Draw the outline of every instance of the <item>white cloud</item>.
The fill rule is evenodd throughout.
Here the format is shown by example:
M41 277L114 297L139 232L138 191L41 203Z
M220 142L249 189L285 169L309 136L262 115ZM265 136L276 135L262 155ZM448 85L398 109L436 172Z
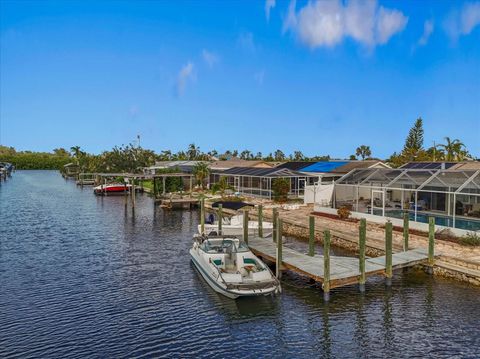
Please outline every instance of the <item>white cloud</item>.
M296 4L296 0L291 0L290 4L289 5L287 15L285 19L284 19L282 31L284 34L287 30L291 29L293 29L296 27L297 23L296 12L295 13Z
M427 44L429 39L429 38L433 32L434 28L434 24L432 20L426 20L424 23L424 28L423 33L419 40L418 41L418 46L423 46Z
M182 67L178 75L177 79L176 88L177 94L178 96L182 96L184 94L187 82L192 79L194 78L194 65L192 62L188 62L187 64Z
M346 3L339 0L324 1L309 2L295 14L295 1L290 2L289 10L283 24L283 31L290 30L294 32L303 43L312 48L324 46L332 47L342 42L344 38L349 37L362 44L370 47L387 43L392 36L404 29L408 21L408 17L398 10L394 9L388 9L378 5L375 0L370 1L352 0Z
M264 81L265 71L263 70L260 71L254 74L254 78L257 83L257 84L262 85Z
M345 7L344 13L345 21L345 31L354 39L368 45L373 45L375 41L375 33L374 35L375 22L376 2L374 1L361 2L357 1L352 1L349 5Z
M480 2L470 2L464 4L460 11L454 10L449 14L444 22L444 28L447 33L453 41L457 40L459 36L463 35L467 35L471 33L475 27L477 27L480 23Z
M270 10L274 8L276 4L276 0L266 0L265 5L265 12L267 21L269 21L270 15Z
M393 9L387 9L381 6L378 13L377 24L377 43L382 44L387 43L392 36L397 33L403 31L409 19L400 11Z
M214 66L218 61L218 57L216 54L205 49L203 49L202 52L202 57L205 62L210 68Z
M476 2L474 3L466 3L463 8L461 15L461 28L462 34L468 35L476 26L480 24L480 2Z
M254 52L256 47L254 42L253 35L251 32L242 32L239 36L237 42L243 49L249 51Z

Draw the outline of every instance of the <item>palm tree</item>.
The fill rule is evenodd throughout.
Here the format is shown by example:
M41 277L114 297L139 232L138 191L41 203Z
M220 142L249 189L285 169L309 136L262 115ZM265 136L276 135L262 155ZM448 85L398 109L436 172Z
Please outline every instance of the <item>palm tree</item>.
M188 148L187 153L189 160L196 160L200 153L200 148L196 146L192 143L193 144L190 144Z
M162 150L160 155L158 156L160 160L164 161L168 161L172 159L172 152L169 150Z
M445 156L445 161L460 161L464 160L467 156L467 152L464 144L460 140L456 139L453 140L449 137L445 137L446 144L441 144L437 145L444 150Z
M252 155L252 154L249 150L245 150L240 153L240 158L244 160L248 160L251 159Z
M362 146L357 147L356 152L356 156L360 156L362 159L363 161L366 158L371 156L371 152L370 147L365 145L360 145Z
M284 161L285 159L285 155L281 150L277 149L274 154L274 160L277 161Z
M194 165L192 172L196 179L198 184L200 185L203 190L204 181L208 177L210 173L210 170L207 162L199 162Z

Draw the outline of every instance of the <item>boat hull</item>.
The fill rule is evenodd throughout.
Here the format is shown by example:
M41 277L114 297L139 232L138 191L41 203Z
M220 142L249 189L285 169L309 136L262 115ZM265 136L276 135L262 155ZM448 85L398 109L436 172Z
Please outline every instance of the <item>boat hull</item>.
M277 291L277 288L273 286L271 288L259 290L255 291L256 290L241 291L243 290L231 290L226 288L223 284L218 282L213 276L208 273L208 269L201 265L201 260L194 250L190 248L190 253L191 259L196 268L201 275L210 286L213 289L218 293L232 299L236 299L240 297L265 296L273 294Z
M104 185L98 186L94 188L94 193L98 195L111 194L122 194L130 191L131 185L122 185L118 184L120 185Z

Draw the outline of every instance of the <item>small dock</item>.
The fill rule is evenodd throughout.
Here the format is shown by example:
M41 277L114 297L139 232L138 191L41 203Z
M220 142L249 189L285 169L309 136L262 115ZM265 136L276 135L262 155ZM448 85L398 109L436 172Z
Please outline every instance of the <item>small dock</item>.
M197 206L198 206L199 200L198 198L194 197L188 197L178 198L172 197L174 198L160 198L156 199L156 202L160 202L160 204L162 207L174 209L175 208L193 208Z
M284 246L282 250L282 265L283 269L287 269L299 274L306 276L318 282L323 283L325 278L324 273L325 264L323 255L318 255L310 256ZM360 275L360 259L352 257L330 256L330 289L359 283ZM424 249L413 249L407 251L392 254L392 270L413 266L428 261L428 252ZM250 248L255 254L272 262L276 263L277 253L277 244L270 239L260 238L250 238L248 242ZM366 277L377 275L385 275L386 271L386 256L365 259L365 273Z
M76 184L82 186L83 188L84 184L86 186L95 185L96 181L96 174L94 173L80 173L76 182Z

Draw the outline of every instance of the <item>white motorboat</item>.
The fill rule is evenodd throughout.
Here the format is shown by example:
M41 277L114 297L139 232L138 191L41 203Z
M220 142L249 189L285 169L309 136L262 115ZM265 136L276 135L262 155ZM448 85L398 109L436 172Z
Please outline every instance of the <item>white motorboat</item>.
M229 218L225 217L222 218L222 235L227 236L243 236L243 214L239 214ZM214 235L218 235L219 233L218 219L213 218L212 223L205 223L205 227L204 234L208 236ZM259 236L259 228L258 221L248 221L248 230L249 236ZM268 237L272 235L273 229L273 224L270 222L262 222L263 233L263 237ZM201 226L202 225L198 225L198 233L202 235Z
M210 238L203 236L195 236L193 245L190 250L191 260L202 276L214 290L230 298L235 299L239 297L254 296L264 296L280 292L281 290L280 283L265 263L264 263L254 255L242 240L232 237L223 236Z

